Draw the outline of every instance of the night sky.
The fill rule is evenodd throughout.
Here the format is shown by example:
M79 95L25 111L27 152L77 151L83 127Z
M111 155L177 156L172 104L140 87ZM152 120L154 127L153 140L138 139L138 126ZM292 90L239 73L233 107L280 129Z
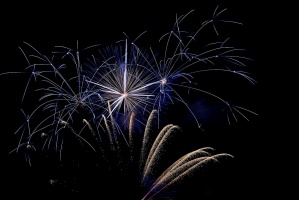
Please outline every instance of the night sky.
M274 78L271 73L276 72L275 65L270 66L265 64L269 57L264 53L272 50L267 35L268 29L273 22L265 23L270 18L270 14L264 13L264 6L248 1L235 3L214 1L194 3L181 2L165 5L153 4L149 1L135 4L119 5L115 3L101 5L82 3L71 5L38 5L34 7L18 5L18 8L9 5L7 16L0 15L4 25L2 41L4 53L2 55L5 64L1 66L1 73L8 71L22 71L26 66L26 60L18 47L24 45L24 40L43 52L50 52L55 45L61 45L75 47L77 39L82 46L97 44L110 45L124 38L124 33L133 39L146 30L145 39L139 42L149 46L154 46L158 44L158 39L173 26L176 14L185 14L191 10L195 10L185 22L186 27L199 26L202 21L210 16L217 6L222 9L227 8L225 16L229 19L244 23L242 26L235 25L219 26L219 34L224 37L228 36L235 46L246 49L246 55L254 60L249 62L246 69L257 82L255 86L240 77L218 75L204 77L198 81L206 88L226 96L234 102L259 114L257 115L247 114L249 121L241 117L229 126L219 107L218 103L207 98L194 99L198 96L186 96L192 108L199 108L196 113L204 131L198 129L192 117L183 105L170 105L161 116L161 124L165 125L171 123L179 125L183 131L183 136L180 141L176 141L173 147L169 149L172 153L165 162L198 148L209 146L215 148L217 153L229 153L235 157L231 159L224 159L219 162L193 174L180 184L165 193L171 199L242 199L246 197L267 197L267 191L264 187L269 178L268 164L273 156L269 156L272 146L271 139L276 138L273 125L278 121L273 112L273 106L278 107L272 100L274 92ZM17 146L19 136L13 134L23 121L21 99L27 76L15 75L0 76L2 113L1 128L3 153L2 170L3 178L1 190L8 196L34 199L40 197L62 197L74 198L79 196L88 199L94 198L101 199L112 199L125 198L128 192L135 191L134 186L130 185L132 177L120 177L116 174L109 178L92 153L87 153L78 149L67 149L63 155L63 161L59 164L57 155L50 155L46 158L46 153L32 157L32 166L28 166L21 154L7 154ZM208 41L215 36L215 32L211 31L199 39Z

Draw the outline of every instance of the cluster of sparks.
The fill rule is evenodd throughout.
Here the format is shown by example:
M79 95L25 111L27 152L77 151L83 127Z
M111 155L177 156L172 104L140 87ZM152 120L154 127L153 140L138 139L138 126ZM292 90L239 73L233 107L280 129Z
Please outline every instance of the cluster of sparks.
M101 146L102 156L103 163L107 163L109 169L105 171L115 174L120 174L132 178L137 176L135 185L139 185L139 188L134 188L133 191L129 191L128 198L132 199L132 196L137 196L142 200L159 198L166 190L179 183L191 174L212 162L217 162L221 159L228 158L232 158L233 156L227 153L222 153L212 154L211 152L216 150L210 147L205 147L194 150L185 154L175 161L164 170L159 170L159 163L163 163L163 158L165 158L165 151L171 144L171 140L177 139L182 132L180 127L173 124L169 124L165 126L157 133L155 130L157 125L158 115L158 110L153 110L149 115L143 133L139 133L134 127L134 124L136 115L132 113L129 120L129 129L125 137L127 138L129 145L127 145L123 138L117 134L117 129L113 128L117 125L111 115L109 121L105 118L106 122L104 126L108 136ZM143 136L141 141L135 136L139 134ZM140 194L133 194L140 190L145 191Z
M133 146L132 139L124 134L116 119L121 118L125 124L130 124L128 132L132 132L132 119L141 124L146 125L141 116L149 116L153 110L158 119L166 105L180 103L187 109L200 129L201 125L193 111L184 99L184 94L180 91L192 91L217 99L228 110L227 119L230 124L232 119L237 119L237 114L246 119L245 112L256 115L253 111L242 107L230 104L224 99L209 91L196 87L193 75L216 71L235 74L255 85L255 80L249 76L248 72L237 69L246 66L245 62L252 59L242 55L244 50L227 45L228 39L207 44L203 50L193 51L198 36L207 28L211 28L215 31L215 35L219 34L216 27L216 22L230 23L240 25L241 23L233 21L219 19L221 15L226 9L221 10L217 7L214 12L211 19L204 21L198 29L190 33L181 29L180 26L192 11L184 15L177 16L172 30L162 36L159 41L165 48L161 54L157 53L151 48L139 48L138 39L145 33L141 34L133 41L127 37L113 45L98 49L102 45L95 45L80 49L78 41L75 49L63 46L56 46L57 50L48 57L26 42L23 43L34 53L27 54L24 49L20 48L28 63L25 72L5 72L0 75L17 74L30 74L21 101L26 101L27 94L33 83L38 86L36 94L42 94L38 100L38 104L29 115L22 109L26 120L15 133L21 135L17 147L10 152L17 152L21 149L25 149L25 157L31 166L30 152L38 151L34 139L35 134L45 139L41 149L49 149L53 148L61 155L65 138L72 133L80 142L88 145L92 150L96 151L96 147L83 136L87 128L100 143L104 142L102 133L107 131L109 135L110 150L117 150L117 145L122 139L128 148ZM216 156L199 157L198 155L208 155L207 150L204 148L186 155L176 162L158 178L143 199L149 199L165 187L170 185L190 171L208 160L216 160ZM143 167L142 180L146 179L150 174L159 157L159 151L163 146L163 142L167 136L177 126L169 125L161 131L157 143L154 143L150 152L147 143L147 131L145 130L140 158ZM47 114L40 121L36 121L35 116ZM94 49L98 50L96 54L87 54ZM227 63L223 66L218 66L218 61ZM79 119L82 123L77 123Z

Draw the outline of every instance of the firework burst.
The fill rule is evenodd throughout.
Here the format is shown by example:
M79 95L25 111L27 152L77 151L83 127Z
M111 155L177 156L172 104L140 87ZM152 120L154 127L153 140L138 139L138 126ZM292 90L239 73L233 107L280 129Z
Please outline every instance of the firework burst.
M157 110L159 118L169 104L182 104L188 111L200 129L201 125L194 111L185 99L194 92L202 96L209 96L219 101L223 106L223 110L227 111L227 118L229 125L233 119L237 121L237 115L249 120L244 112L256 115L256 113L241 106L233 105L223 98L211 92L197 86L196 79L202 74L214 72L231 73L242 78L255 85L255 81L245 70L238 70L237 67L245 67L247 61L252 59L242 55L245 50L228 45L228 39L221 41L205 44L203 49L199 48L197 39L204 30L210 27L219 35L216 24L221 22L241 25L241 23L229 20L220 19L221 15L226 9L220 10L216 7L210 20L204 21L199 28L191 32L181 29L182 24L193 11L176 17L173 28L161 37L159 42L165 49L156 53L152 47L142 48L137 45L138 41L145 33L140 34L136 39L132 40L128 37L114 45L98 48L102 45L94 45L81 49L78 42L75 49L63 46L56 46L51 55L47 56L28 43L24 43L31 49L32 53L25 53L24 49L20 48L28 62L28 66L24 72L7 72L0 75L15 74L30 74L22 98L24 102L29 87L35 83L39 97L38 106L26 117L26 121L23 127L28 127L28 136L24 136L24 128L20 128L17 132L21 132L21 138L18 145L31 143L32 137L37 134L46 133L50 136L43 148L50 145L51 141L55 140L56 151L63 143L65 129L69 129L74 136L81 138L82 142L89 143L81 136L82 130L90 123L85 123L84 128L78 132L74 132L73 125L77 124L76 119L88 121L96 124L112 115L115 120L121 120L125 125L133 111L137 116L138 122L145 124L146 117L153 109ZM41 113L46 116L41 120L33 122L32 118ZM97 124L95 134L101 140L101 127ZM95 49L98 53L89 53Z
M9 153L24 152L26 161L31 165L30 154L36 152L39 148L39 139L43 138L41 149L53 150L59 153L61 162L62 154L66 139L75 138L79 145L86 146L94 152L100 152L102 161L109 166L107 170L116 169L127 170L138 169L138 184L146 190L141 199L152 199L203 165L212 161L216 161L221 157L233 157L228 154L221 154L211 155L212 147L202 148L184 155L172 164L158 176L155 170L170 141L181 130L179 126L170 124L165 126L160 130L158 135L152 136L160 127L160 120L167 113L165 108L171 105L181 104L188 112L199 129L202 125L187 99L191 93L204 98L209 97L218 101L226 112L226 117L229 124L240 116L249 121L247 114L258 115L254 112L241 106L231 104L225 98L198 86L197 78L213 72L236 75L252 84L257 83L245 69L247 61L252 61L244 53L244 49L231 46L229 38L219 41L205 43L201 39L206 30L212 30L216 36L220 35L217 25L218 23L242 25L242 23L230 20L221 19L222 13L227 10L216 8L209 19L204 21L193 31L183 29L184 23L193 10L184 15L176 16L174 25L170 31L162 35L158 40L157 47L144 47L140 41L145 32L132 40L125 34L124 39L117 42L113 45L93 45L81 49L78 40L75 48L63 46L55 46L54 50L48 55L41 52L26 41L24 47L20 48L28 64L24 71L18 72L3 72L0 76L22 74L28 76L28 80L25 85L21 101L27 107L21 111L26 121L16 130L15 134L21 134L16 148ZM144 127L144 132L137 128Z

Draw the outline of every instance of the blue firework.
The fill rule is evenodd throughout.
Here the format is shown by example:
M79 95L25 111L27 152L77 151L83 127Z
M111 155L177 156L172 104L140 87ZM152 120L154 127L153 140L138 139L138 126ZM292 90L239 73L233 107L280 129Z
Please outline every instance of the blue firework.
M217 27L218 23L242 25L238 22L221 19L221 15L226 9L218 11L218 6L214 11L211 18L202 22L195 30L189 31L181 28L193 10L184 15L176 16L174 25L170 31L162 35L158 41L156 49L152 47L143 47L140 38L144 37L145 32L141 33L136 39L132 40L125 34L124 39L108 46L96 45L81 48L78 41L75 48L63 46L55 46L55 50L47 56L28 43L24 44L30 48L31 52L27 53L24 49L21 49L28 63L24 72L7 72L0 75L15 74L29 74L29 78L25 88L22 100L36 96L38 100L35 107L27 117L26 122L30 120L31 129L25 133L21 128L16 132L22 134L18 147L12 152L14 152L29 141L36 135L47 136L44 142L43 148L49 148L54 147L55 150L61 152L66 135L71 135L78 139L82 145L87 144L92 150L96 148L85 137L85 131L87 127L100 141L103 130L99 122L111 119L122 119L121 123L126 124L132 113L136 113L139 117L134 119L144 125L146 117L153 109L157 110L159 118L164 117L165 109L169 105L181 104L190 114L194 120L197 127L201 128L201 123L186 99L191 92L201 96L207 96L217 100L223 105L229 124L240 116L248 120L247 114L257 115L256 113L244 107L232 104L222 97L197 85L197 78L214 72L229 73L240 77L252 84L256 82L244 68L251 59L244 55L245 49L233 47L229 43L229 38L204 44L201 39L204 35L206 29L214 31L217 37L220 33ZM37 92L35 96L28 96L27 91L33 88ZM118 134L124 138L120 127L113 127L119 129Z

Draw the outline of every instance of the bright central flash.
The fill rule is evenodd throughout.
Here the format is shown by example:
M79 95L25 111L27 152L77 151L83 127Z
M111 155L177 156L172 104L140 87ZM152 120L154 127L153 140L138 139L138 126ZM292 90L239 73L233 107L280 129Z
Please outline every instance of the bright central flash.
M122 97L125 98L129 95L125 92L125 93L122 94Z
M164 85L167 83L167 79L165 78L163 78L161 82L163 86Z

